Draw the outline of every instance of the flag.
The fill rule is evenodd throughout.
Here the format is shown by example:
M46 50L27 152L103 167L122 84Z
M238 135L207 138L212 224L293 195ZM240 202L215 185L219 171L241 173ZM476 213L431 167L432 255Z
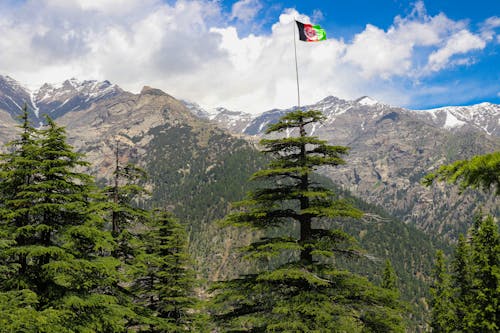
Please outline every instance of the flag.
M305 24L298 21L296 21L298 27L299 33L299 39L302 41L310 42L314 42L326 40L326 33L324 29L322 29L319 25Z

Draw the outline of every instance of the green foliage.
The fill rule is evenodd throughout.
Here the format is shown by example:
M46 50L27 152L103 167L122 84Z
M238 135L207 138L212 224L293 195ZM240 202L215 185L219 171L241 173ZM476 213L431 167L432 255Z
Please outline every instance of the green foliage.
M255 173L251 179L261 181L262 187L249 193L248 199L238 204L239 210L228 215L222 224L261 230L261 236L243 249L249 258L263 259L267 268L217 286L214 306L215 316L227 331L271 332L291 332L373 331L400 332L404 331L399 305L393 292L375 286L354 274L338 270L332 260L347 253L352 254L353 239L338 228L335 218L358 218L363 214L349 203L338 199L331 190L312 179L313 172L319 167L343 164L342 156L349 150L345 147L329 146L326 142L307 135L305 126L323 120L322 114L317 111L296 111L287 114L277 123L268 128L267 133L280 132L286 130L298 130L298 137L264 140L260 141L265 153L273 157L268 168ZM279 235L273 236L277 229Z
M449 165L443 165L434 173L429 174L425 176L423 182L425 185L429 185L436 180L439 181L446 181L450 183L458 183L462 190L469 187L489 190L491 187L496 188L495 193L496 195L500 195L500 151L499 151L488 154L476 156L469 160L463 160L457 161Z
M118 261L106 255L114 246L111 235L102 228L102 220L93 201L95 192L91 177L75 170L88 165L66 142L65 131L48 118L46 128L37 131L29 124L25 108L23 118L21 138L10 143L11 151L1 156L0 167L0 227L0 308L4 309L0 320L8 322L1 330L21 332L117 332L124 331L127 320L135 315L107 292L119 282Z
M397 276L391 263L389 259L387 259L385 263L385 267L383 272L382 279L381 287L390 290L394 291L398 291L397 282Z
M156 211L145 232L140 235L143 248L141 254L137 256L135 265L136 273L132 288L136 297L136 302L146 319L146 332L192 332L196 324L196 316L193 312L197 303L194 293L196 282L194 271L190 267L190 259L187 249L187 235L184 228L170 213L163 211Z
M464 237L460 237L452 263L451 284L448 277L442 255L438 254L436 262L436 269L435 282L433 286L433 328L439 332L498 332L500 328L500 238L498 227L491 216L484 218L477 218L473 227L470 232L470 238L467 242Z
M457 305L453 303L450 276L447 272L447 268L444 259L444 255L442 251L437 251L436 256L433 280L431 287L431 301L430 303L432 311L431 316L431 325L433 332L442 333L453 332L455 323L457 319L455 315Z

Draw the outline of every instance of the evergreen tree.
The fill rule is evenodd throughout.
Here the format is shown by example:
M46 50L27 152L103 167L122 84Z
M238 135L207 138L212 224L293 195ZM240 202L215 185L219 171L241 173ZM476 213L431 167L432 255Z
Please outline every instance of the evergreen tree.
M434 180L443 181L447 181L451 183L458 183L463 190L468 187L477 188L488 190L492 187L495 188L495 195L500 195L500 150L492 153L483 155L476 156L469 160L460 160L448 165L443 165L434 173L429 174L424 178L423 183L429 186Z
M432 313L433 317L432 326L435 331L440 332L498 332L500 327L500 238L498 228L492 217L483 218L477 217L473 227L470 231L470 237L467 241L464 236L460 236L452 262L451 278L447 273L442 253L437 254L434 283L431 289L432 299Z
M397 292L398 292L397 281L397 276L393 267L389 259L387 259L385 263L385 265L382 277L382 282L381 287L390 290Z
M30 185L34 181L35 175L35 168L39 165L38 154L38 144L35 140L36 131L29 122L27 108L25 104L21 117L22 123L19 127L21 131L19 138L7 144L7 146L12 152L0 155L0 201L0 218L2 229L4 250L10 248L8 245L29 245L29 238L22 234L15 234L14 231L27 225L29 225L31 220L27 212L21 214L13 212L13 207L23 207L18 198L18 193L22 192L25 187ZM28 269L28 260L27 253L18 253L15 260L5 252L2 252L2 275L3 288L12 288L21 289L25 287L23 280L25 278L24 274ZM29 207L30 202L25 202L24 205ZM21 274L14 274L18 269Z
M443 252L441 251L437 251L431 287L431 323L432 331L438 333L444 333L453 332L458 318L455 317L456 308L452 298L452 292L450 282L450 275L448 274Z
M194 309L197 302L194 296L195 276L194 272L190 267L190 259L187 249L187 234L184 227L169 213L165 211L156 211L146 231L141 235L143 247L143 251L137 258L136 267L139 273L134 282L132 288L136 296L148 324L146 332L189 332L194 330L196 324L195 320Z
M124 330L125 318L134 314L119 304L116 298L107 294L108 288L118 280L117 261L104 255L113 249L113 242L109 233L102 230L102 222L93 205L93 185L91 177L75 170L87 165L80 154L75 153L67 143L64 129L58 126L48 117L46 129L35 131L28 123L25 110L23 121L21 139L13 142L14 151L3 156L0 165L0 193L6 196L1 208L1 234L11 235L0 249L0 257L2 261L0 285L0 299L12 304L11 314L20 312L16 305L28 307L15 324L11 322L11 327L24 327L15 331L42 332L46 331L75 332L91 331L108 332L119 332ZM16 188L16 192L6 194Z
M455 306L455 315L456 319L455 326L456 330L461 331L468 331L471 320L471 314L470 307L472 303L471 294L471 288L472 278L471 271L472 267L471 256L471 249L464 236L460 234L452 263L452 277L451 282L453 293L453 303Z
M472 315L472 319L470 325L472 331L477 332L500 332L500 237L497 224L494 222L493 217L489 216L483 219L478 219L472 231L471 243L472 253L470 264L472 265L472 282L470 286L471 302L470 310Z
M106 219L109 221L112 234L118 246L113 253L113 256L119 259L125 264L130 264L136 254L135 252L141 245L138 241L137 235L132 234L132 230L137 229L147 221L149 217L149 211L139 207L140 200L149 194L140 183L146 179L146 175L145 171L133 164L129 163L124 166L120 165L119 156L118 142L116 143L115 164L115 169L113 175L113 184L104 188L103 192L105 199L105 203L103 209L107 214Z
M342 158L348 151L347 147L329 145L324 141L306 134L306 126L315 124L324 118L319 111L298 111L289 113L268 128L267 133L298 133L294 136L261 140L264 152L272 156L269 168L255 173L251 179L261 183L261 188L249 193L248 199L238 204L240 210L229 214L225 219L225 225L253 228L260 231L261 237L243 249L249 259L262 259L261 269L254 273L223 283L215 297L215 307L216 317L225 329L232 332L306 332L367 331L380 332L403 331L397 300L390 291L373 286L365 279L345 271L335 270L334 261L337 255L354 254L352 238L341 230L335 218L360 217L361 212L353 208L349 203L339 199L331 190L314 181L311 176L317 168L345 164Z

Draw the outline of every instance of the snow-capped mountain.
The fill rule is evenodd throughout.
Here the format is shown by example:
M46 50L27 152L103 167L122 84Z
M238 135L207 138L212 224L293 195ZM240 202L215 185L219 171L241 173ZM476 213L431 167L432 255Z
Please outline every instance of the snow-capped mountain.
M234 133L243 132L248 124L253 118L252 115L241 111L233 111L220 107L216 108L216 112L215 116L211 117L211 120L217 124L221 127L229 130Z
M318 128L314 128L313 131L315 131L320 127L329 126L341 115L352 112L355 113L360 112L366 116L373 113L378 114L384 110L390 108L390 106L379 102L372 98L365 96L352 101L344 100L333 96L329 96L314 104L306 105L300 108L307 110L317 110L322 112L326 118L324 122ZM259 135L263 133L268 125L277 121L280 117L289 112L297 109L297 107L293 107L288 109L275 109L265 112L258 116L253 118L251 122L244 128L243 134L250 135ZM362 128L367 120L360 120L359 124Z
M325 126L330 127L337 121L343 122L349 117L357 127L364 129L374 119L382 120L382 117L398 117L402 114L428 123L440 128L450 131L463 130L467 128L477 129L489 135L500 137L500 105L488 103L483 103L470 106L452 106L428 110L410 110L382 103L368 96L364 96L355 100L344 100L333 96L329 96L314 104L302 106L304 110L319 110L325 115L326 119L316 130ZM280 117L289 112L298 109L293 107L288 109L273 109L256 116L252 116L244 113L233 113L231 117L210 116L213 119L217 118L218 125L235 133L255 136L263 134L268 125L277 121ZM218 110L227 110L222 107ZM338 130L343 131L342 129L336 126ZM237 129L242 129L240 133Z
M108 81L101 81L91 80L81 81L73 78L58 85L54 85L46 83L33 93L33 100L37 118L44 114L49 114L52 118L56 118L68 112L82 110L87 108L94 103L100 100L110 98L119 94L124 93L122 89L116 85L112 84Z
M0 76L0 109L5 110L14 118L20 114L24 104L27 105L32 119L35 124L43 121L43 115L47 114L55 119L71 111L75 111L82 110L103 99L107 99L125 92L116 85L112 84L108 81L100 81L92 80L80 81L74 78L55 85L46 83L36 90L31 91L20 83L13 79L7 76Z
M219 107L212 109L206 109L202 107L196 103L182 100L181 101L188 110L196 116L203 119L210 120L215 123L220 127L226 129L235 134L243 133L248 125L254 117L252 114L246 113L242 111L234 111L223 107Z
M500 136L500 105L488 103L481 103L470 106L452 106L426 110L415 111L415 115L428 119L438 126L448 129L454 129L466 126L473 126L486 132L487 134L495 136Z
M189 111L196 116L203 119L211 119L216 114L212 114L198 104L197 103L184 100L180 100Z
M7 111L14 119L21 114L22 107L25 103L32 108L31 95L29 89L23 86L22 84L8 76L4 76L0 75L0 109Z

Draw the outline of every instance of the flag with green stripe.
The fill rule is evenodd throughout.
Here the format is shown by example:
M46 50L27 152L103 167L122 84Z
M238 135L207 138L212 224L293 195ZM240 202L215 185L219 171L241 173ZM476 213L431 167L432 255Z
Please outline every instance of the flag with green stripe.
M314 42L326 40L326 34L325 30L320 27L319 25L305 24L298 21L296 21L298 27L299 35L299 39L302 41L310 42Z

